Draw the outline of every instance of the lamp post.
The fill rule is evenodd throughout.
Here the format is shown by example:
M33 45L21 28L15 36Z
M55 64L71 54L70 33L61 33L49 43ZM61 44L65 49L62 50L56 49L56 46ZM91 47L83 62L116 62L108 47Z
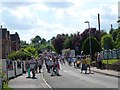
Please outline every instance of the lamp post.
M89 35L89 39L90 51L90 57L92 61L92 53L91 49L92 51L91 45L90 32L90 22L89 21L85 21L84 23L88 23Z

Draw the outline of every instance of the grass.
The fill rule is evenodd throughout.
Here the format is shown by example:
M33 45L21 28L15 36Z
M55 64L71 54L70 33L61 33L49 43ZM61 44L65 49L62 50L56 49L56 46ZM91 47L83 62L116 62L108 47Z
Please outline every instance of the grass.
M108 64L114 64L115 63L120 61L120 60L118 61L118 59L109 59L108 62ZM102 62L103 64L107 64L107 60L103 60Z
M14 90L12 88L8 87L8 84L4 82L3 85L3 90Z

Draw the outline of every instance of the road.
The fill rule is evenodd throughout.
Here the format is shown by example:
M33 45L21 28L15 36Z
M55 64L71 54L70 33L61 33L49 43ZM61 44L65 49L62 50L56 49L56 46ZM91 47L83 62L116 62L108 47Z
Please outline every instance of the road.
M44 73L43 75L48 85L52 88L118 88L118 78L114 77L101 74L96 73L88 74L80 73L80 69L75 69L72 65L71 67L67 65L61 65L61 67L60 74L63 76L49 76L52 74L48 73L47 73L46 69L44 69Z

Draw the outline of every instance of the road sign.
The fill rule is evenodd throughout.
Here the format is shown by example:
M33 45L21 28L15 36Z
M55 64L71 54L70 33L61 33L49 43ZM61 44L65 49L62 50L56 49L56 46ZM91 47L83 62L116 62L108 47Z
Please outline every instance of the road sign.
M71 51L70 55L71 53L71 57L75 57L75 50L71 50Z

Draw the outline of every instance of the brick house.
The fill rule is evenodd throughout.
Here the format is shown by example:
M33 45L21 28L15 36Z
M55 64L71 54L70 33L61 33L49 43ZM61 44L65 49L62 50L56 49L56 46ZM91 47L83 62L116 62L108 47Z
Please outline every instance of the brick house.
M16 51L20 49L20 39L18 33L16 32L15 34L11 34L10 36L11 40L11 51Z
M6 59L8 54L13 51L16 51L20 49L20 39L18 33L12 34L11 35L9 31L7 31L7 28L2 28L2 27L1 25L0 32L0 59Z

